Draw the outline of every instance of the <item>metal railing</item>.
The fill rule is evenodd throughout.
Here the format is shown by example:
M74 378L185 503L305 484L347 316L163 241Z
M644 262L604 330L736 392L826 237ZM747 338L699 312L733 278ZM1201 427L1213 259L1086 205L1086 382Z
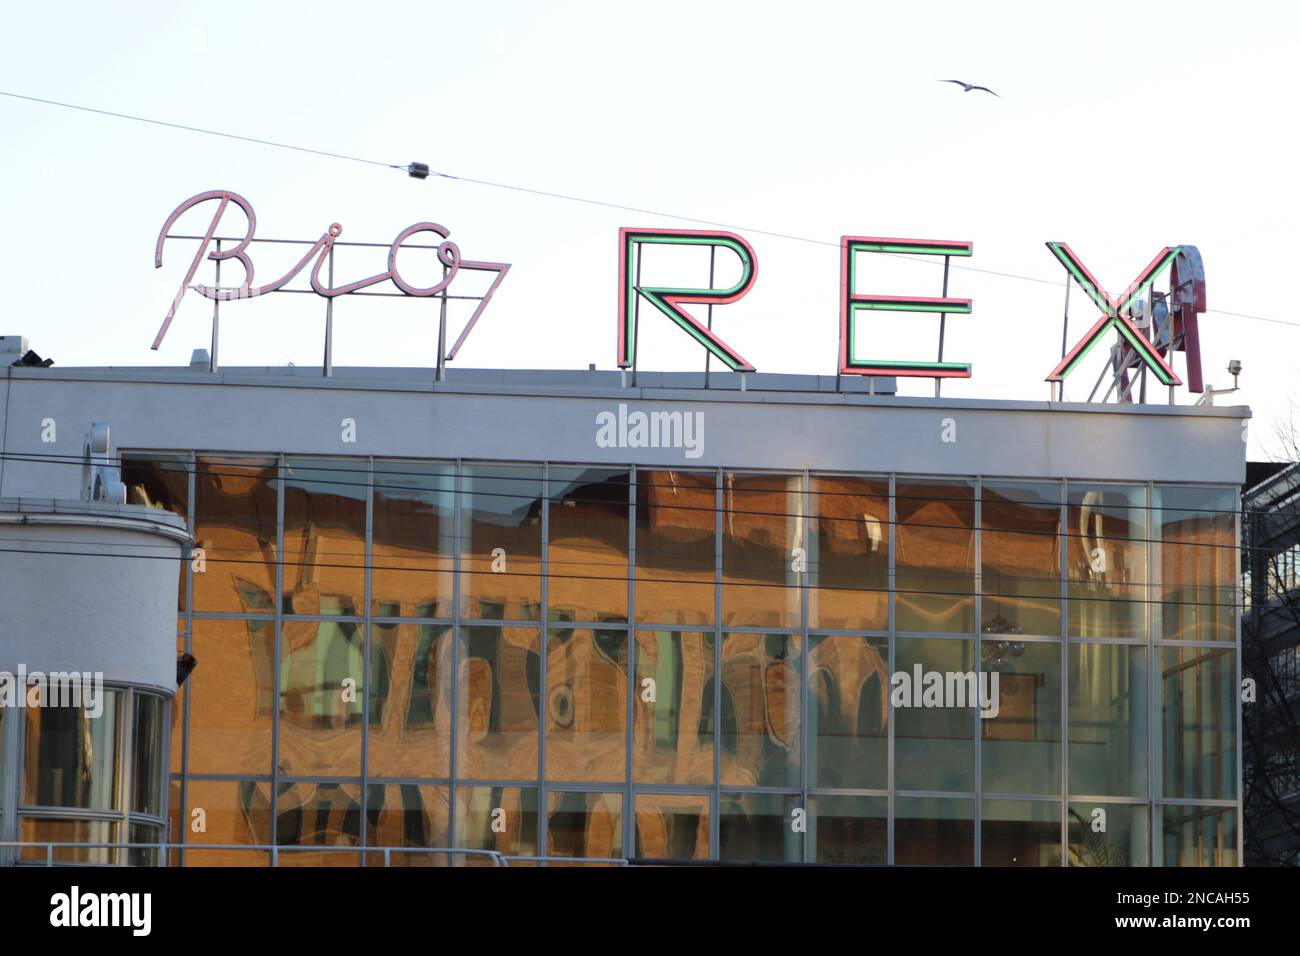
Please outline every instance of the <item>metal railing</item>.
M295 853L352 854L358 856L358 866L374 865L367 862L369 856L382 859L384 868L393 866L393 857L441 856L484 860L493 867L508 867L507 857L498 851L436 847L372 847L248 844L206 844L34 841L0 841L0 851L17 849L17 858L9 862L18 865L41 865L72 864L110 866L128 866L131 850L158 855L159 862L145 865L164 866L172 851L188 851L196 856L211 851L235 851L267 854L271 868L281 866L281 857ZM87 859L81 860L55 859L56 850L62 853L78 850L104 850L106 857L116 852L117 863ZM24 857L23 850L41 849L43 857Z
M508 856L498 851L439 847L373 847L249 844L147 843L35 841L0 841L0 855L6 850L17 850L16 858L8 861L11 865L40 865L48 867L56 865L126 866L139 865L150 867L168 865L172 851L185 851L196 857L209 852L230 851L267 854L270 867L280 867L284 855L315 853L351 854L358 857L357 866L377 865L371 859L382 859L382 867L394 867L394 859L438 857L463 858L463 862L450 865L473 865L476 859L494 867L508 867L512 864L605 866L628 867L630 862L624 858L534 856ZM67 859L65 854L102 849L106 860ZM157 860L152 863L131 863L131 851L140 851ZM40 850L38 857L26 856L23 851ZM108 856L115 856L118 862L107 862ZM66 858L56 860L56 851Z

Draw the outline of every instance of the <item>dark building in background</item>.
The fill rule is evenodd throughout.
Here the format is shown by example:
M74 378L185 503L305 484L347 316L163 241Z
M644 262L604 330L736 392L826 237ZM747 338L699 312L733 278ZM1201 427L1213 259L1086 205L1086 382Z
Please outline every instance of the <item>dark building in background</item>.
M1248 865L1300 865L1300 464L1250 463L1243 498L1243 563L1245 611L1243 617L1243 676L1254 681L1256 700L1243 706L1244 862Z

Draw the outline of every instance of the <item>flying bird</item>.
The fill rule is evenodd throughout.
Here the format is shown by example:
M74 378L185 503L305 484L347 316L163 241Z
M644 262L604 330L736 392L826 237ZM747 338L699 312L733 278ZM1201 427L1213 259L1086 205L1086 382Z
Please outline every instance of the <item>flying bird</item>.
M963 87L963 92L969 92L976 90L987 92L1000 98L1000 95L987 87L973 84L958 80L938 80L941 82L953 83Z

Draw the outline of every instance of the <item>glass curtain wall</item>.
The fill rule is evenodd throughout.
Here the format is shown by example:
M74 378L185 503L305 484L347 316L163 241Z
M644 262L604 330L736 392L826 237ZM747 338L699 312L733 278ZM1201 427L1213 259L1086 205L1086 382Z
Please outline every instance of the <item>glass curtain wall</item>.
M433 847L564 858L729 859L969 865L1186 865L1237 859L1235 489L948 476L849 475L480 462L172 455L188 468L189 495L156 498L186 512L208 555L207 570L188 569L181 607L183 646L200 659L177 713L171 768L174 819L206 810L206 831L184 829L185 863L270 861L265 851L203 850L204 844L277 845L283 861L361 863L367 846L405 847L410 865L482 862L418 850Z

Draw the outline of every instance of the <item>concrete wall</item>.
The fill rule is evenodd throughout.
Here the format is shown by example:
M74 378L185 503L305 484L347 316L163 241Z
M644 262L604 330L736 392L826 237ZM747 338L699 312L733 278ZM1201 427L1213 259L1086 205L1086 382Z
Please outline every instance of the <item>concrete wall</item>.
M50 464L51 454L79 458L84 434L92 421L110 422L114 447L352 455L540 460L668 466L803 469L1027 477L1239 483L1245 478L1244 407L1130 406L926 399L827 391L825 381L813 376L801 391L790 375L774 386L755 374L748 390L677 387L671 377L645 378L660 385L620 388L618 373L454 373L435 387L427 369L342 370L331 380L302 369L207 370L201 369L8 369L0 441L0 495L77 495L80 464ZM703 415L702 455L688 458L683 448L610 448L597 445L597 415L617 411L622 403L629 412L678 411ZM356 421L356 442L343 441L343 419ZM57 424L57 441L41 441L49 419Z
M102 671L105 682L124 682L154 687L170 695L175 692L177 597L182 546L187 537L182 519L138 506L91 504L85 501L0 500L0 670L15 673L22 664L30 671Z

